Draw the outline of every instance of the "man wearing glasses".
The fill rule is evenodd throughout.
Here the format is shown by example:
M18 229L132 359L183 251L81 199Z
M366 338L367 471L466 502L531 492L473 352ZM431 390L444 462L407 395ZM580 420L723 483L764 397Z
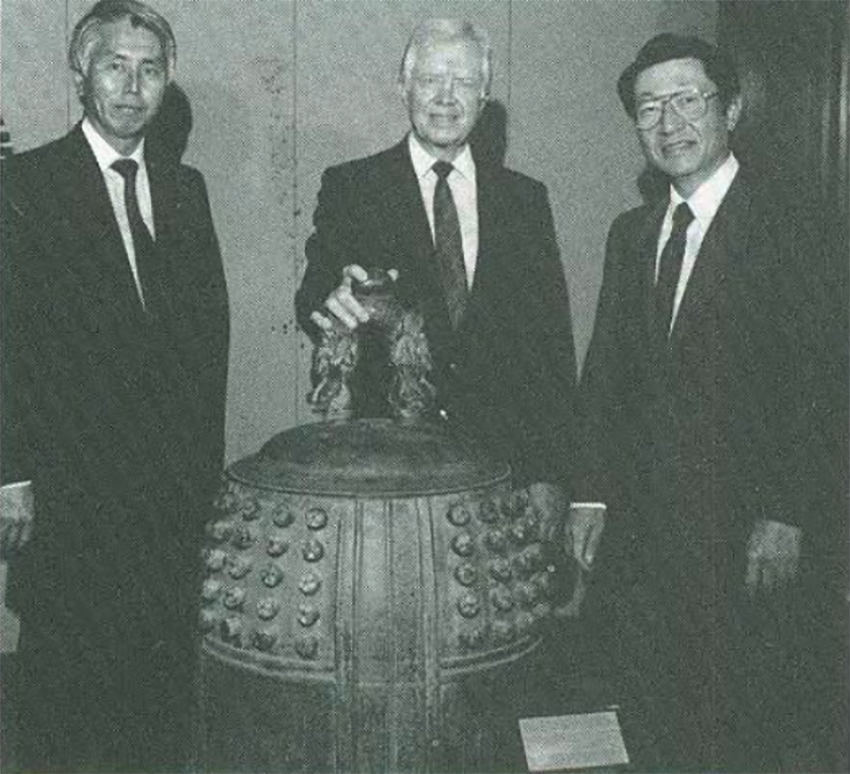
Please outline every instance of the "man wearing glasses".
M597 317L581 383L583 453L576 456L580 469L572 517L592 519L610 511L597 562L600 583L617 614L618 636L607 638L622 645L625 684L633 694L623 708L648 719L647 764L665 770L805 770L771 756L796 750L799 695L793 693L805 666L788 635L799 625L793 601L801 592L801 551L819 516L811 450L809 406L806 277L789 223L757 188L730 150L730 135L743 111L739 82L734 66L723 53L700 39L664 34L651 39L618 79L618 91L649 166L670 180L666 197L618 216L610 230Z

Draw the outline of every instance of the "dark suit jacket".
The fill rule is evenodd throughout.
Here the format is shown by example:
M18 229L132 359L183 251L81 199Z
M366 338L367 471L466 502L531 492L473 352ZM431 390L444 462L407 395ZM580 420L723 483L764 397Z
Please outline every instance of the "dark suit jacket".
M307 270L296 299L299 324L315 337L316 331L308 317L340 282L342 268L348 264L399 270L398 293L404 302L421 308L435 368L433 374L441 406L458 426L512 466L519 485L539 480L565 484L573 438L575 359L568 297L546 190L541 183L501 167L478 162L479 253L473 290L459 330L452 331L440 282L427 216L405 140L385 152L326 170L314 218L315 231L306 244ZM381 414L389 378L378 354L362 358L354 405L364 415Z
M649 342L649 321L658 235L668 200L627 212L616 219L608 236L603 282L593 335L582 377L582 447L576 497L607 501L612 513L608 538L650 543L655 568L678 566L684 576L708 584L726 582L743 585L746 540L756 519L765 518L818 531L812 435L812 311L808 306L806 255L797 248L793 226L747 178L742 168L725 197L703 241L667 347L661 352Z
M145 318L102 175L79 125L62 139L2 162L2 481L33 480L36 513L34 536L12 568L12 603L26 617L35 614L42 624L59 611L91 626L92 646L146 647L177 627L191 626L192 590L201 527L223 460L223 431L229 322L222 264L203 178L189 167L147 159L158 245L169 266L164 282L172 312L161 328L152 328Z

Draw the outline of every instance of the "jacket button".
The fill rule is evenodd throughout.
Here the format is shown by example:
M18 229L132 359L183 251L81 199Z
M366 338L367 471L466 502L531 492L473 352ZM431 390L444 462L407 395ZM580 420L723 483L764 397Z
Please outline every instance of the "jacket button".
M457 372L458 368L458 364L455 362L450 362L448 368L449 366L449 370L453 373Z

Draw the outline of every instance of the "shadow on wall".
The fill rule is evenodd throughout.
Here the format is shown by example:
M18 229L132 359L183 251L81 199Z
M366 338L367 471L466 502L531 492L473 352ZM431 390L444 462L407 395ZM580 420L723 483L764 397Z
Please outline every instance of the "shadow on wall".
M191 104L186 94L180 86L172 82L166 89L160 111L150 126L146 135L146 150L158 157L179 163L186 151L193 124Z
M487 103L478 121L469 138L469 142L475 161L503 166L507 150L507 111L505 106L500 100L494 100Z
M473 154L478 162L503 166L507 151L507 133L508 119L506 106L500 100L494 100L487 103L473 131L470 135L469 141ZM636 185L645 203L651 204L666 196L669 189L669 178L653 167L646 166L636 179Z

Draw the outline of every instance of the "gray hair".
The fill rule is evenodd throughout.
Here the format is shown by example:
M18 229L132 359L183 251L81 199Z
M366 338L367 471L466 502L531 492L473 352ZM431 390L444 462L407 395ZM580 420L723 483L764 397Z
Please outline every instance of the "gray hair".
M439 42L456 42L469 41L474 43L479 47L481 54L481 67L483 79L482 96L488 96L490 88L492 52L489 35L486 30L470 22L451 19L430 19L419 24L412 33L405 48L399 73L399 83L406 89L410 81L419 49L430 43Z
M176 41L170 25L167 20L149 6L138 0L100 0L75 26L70 42L68 54L69 65L73 71L82 75L87 75L93 50L98 42L101 28L106 24L128 17L134 26L141 26L153 32L160 42L165 59L167 73L170 79L176 65Z

